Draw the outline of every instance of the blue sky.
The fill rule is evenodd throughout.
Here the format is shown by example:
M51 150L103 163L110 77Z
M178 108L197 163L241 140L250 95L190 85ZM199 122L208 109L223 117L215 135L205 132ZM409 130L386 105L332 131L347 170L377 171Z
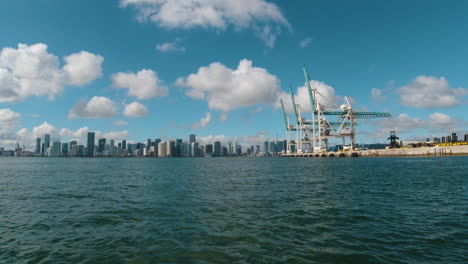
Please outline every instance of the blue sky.
M72 1L68 0L4 1L0 5L0 115L0 146L17 141L28 141L44 132L51 132L58 138L77 138L87 128L120 139L124 137L137 141L153 138L185 138L192 133L205 137L232 138L249 143L284 135L284 123L277 103L290 84L295 90L304 84L301 66L307 64L312 79L324 83L337 97L348 96L353 98L357 109L391 112L392 119L373 122L365 121L359 126L361 142L385 141L389 129L396 127L404 139L419 136L442 136L452 131L467 133L466 115L467 111L468 55L468 24L464 12L468 7L466 1L282 1L261 0L239 1L213 1L199 0L197 5L183 6L194 1L136 0ZM58 78L56 82L40 87L33 71L44 71L49 68ZM55 57L58 65L47 62L25 74L20 73L34 61ZM45 53L31 55L32 48L39 44L48 46ZM69 63L65 58L74 54L75 61ZM200 67L207 67L205 76L198 71ZM243 71L238 69L239 63L245 59ZM12 51L13 57L7 55L7 47ZM49 87L55 85L59 87L51 92ZM146 69L146 75L136 75ZM143 17L145 11L152 16Z

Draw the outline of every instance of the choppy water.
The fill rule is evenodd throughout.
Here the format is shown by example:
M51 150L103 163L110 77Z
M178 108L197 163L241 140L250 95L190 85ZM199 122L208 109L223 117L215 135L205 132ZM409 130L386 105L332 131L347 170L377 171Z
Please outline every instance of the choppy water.
M0 263L267 263L468 263L468 157L435 158L259 158L131 159L0 158Z

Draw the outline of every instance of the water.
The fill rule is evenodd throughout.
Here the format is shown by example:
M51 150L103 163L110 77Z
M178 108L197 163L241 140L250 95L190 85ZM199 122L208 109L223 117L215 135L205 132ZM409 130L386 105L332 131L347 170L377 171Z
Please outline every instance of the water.
M0 158L0 263L285 263L468 263L468 157L441 157L437 158L265 158L127 159Z

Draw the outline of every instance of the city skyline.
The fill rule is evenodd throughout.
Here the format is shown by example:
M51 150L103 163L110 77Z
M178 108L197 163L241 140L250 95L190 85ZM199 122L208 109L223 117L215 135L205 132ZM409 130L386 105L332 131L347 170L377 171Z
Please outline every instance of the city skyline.
M313 85L330 99L329 105L339 104L344 96L348 96L357 110L389 111L393 116L388 119L360 122L357 131L358 141L365 143L384 142L390 130L396 130L400 137L407 139L432 137L453 132L464 134L468 129L466 118L468 93L465 56L468 37L462 33L468 24L462 17L468 3L460 3L461 7L440 4L436 1L394 1L390 4L375 6L372 1L342 2L337 4L315 1L298 1L287 3L283 1L255 0L243 5L243 1L221 1L215 4L199 0L202 6L216 10L214 18L197 12L196 6L172 20L165 19L164 1L155 1L146 6L140 1L35 1L7 1L0 12L0 102L0 146L14 147L18 141L33 148L37 137L49 134L52 139L84 141L89 130L96 132L96 137L135 142L145 140L151 133L163 139L180 138L195 132L203 142L236 141L247 146L260 145L265 141L284 138L285 128L279 103L291 86L298 102L307 110L307 100L301 68L307 64ZM175 5L175 11L183 11L185 7ZM145 11L152 11L151 16L145 16ZM401 19L393 19L396 11Z

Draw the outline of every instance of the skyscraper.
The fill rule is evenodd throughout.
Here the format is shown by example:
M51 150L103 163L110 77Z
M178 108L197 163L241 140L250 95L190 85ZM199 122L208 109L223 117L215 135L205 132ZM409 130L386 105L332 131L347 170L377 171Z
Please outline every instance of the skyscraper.
M222 151L221 142L219 141L215 141L214 143L214 147L213 156L222 156Z
M92 157L94 156L95 142L95 133L93 132L88 132L87 139L87 157Z
M68 156L69 144L67 143L62 143L62 146L61 151L62 155L67 156Z
M104 138L102 138L98 140L98 152L102 153L104 151L106 143L106 139Z
M165 157L166 155L166 149L167 143L165 142L159 142L158 145L158 156L161 157Z
M41 152L41 138L37 138L36 141L36 148L35 152L36 154L40 154Z
M50 136L49 134L45 134L44 137L44 151L42 152L47 153L47 151L50 146Z
M126 140L122 140L122 149L125 149L123 150L127 149L127 147Z
M193 143L196 142L196 135L195 134L191 134L190 136L189 134L189 143Z

